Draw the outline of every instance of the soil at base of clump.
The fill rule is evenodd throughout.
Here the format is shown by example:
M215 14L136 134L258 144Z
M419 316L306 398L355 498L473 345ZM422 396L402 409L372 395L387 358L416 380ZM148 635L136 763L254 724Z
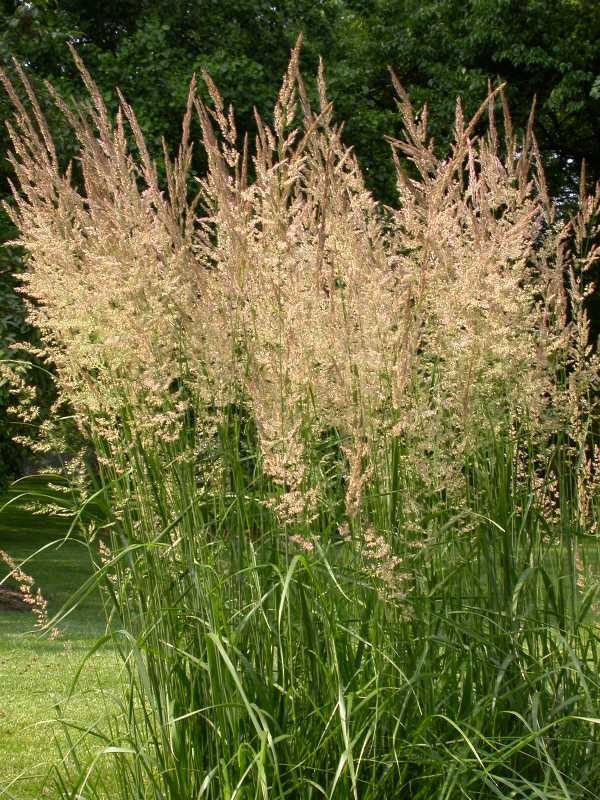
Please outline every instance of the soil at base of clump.
M0 587L0 611L10 611L25 612L29 610L29 606L25 602L21 593L17 591L3 587Z

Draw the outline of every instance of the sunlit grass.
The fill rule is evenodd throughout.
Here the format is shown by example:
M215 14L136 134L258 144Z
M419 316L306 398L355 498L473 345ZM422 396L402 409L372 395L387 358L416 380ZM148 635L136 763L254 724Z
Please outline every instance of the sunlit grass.
M28 613L0 610L0 755L2 763L0 771L0 797L7 800L35 800L54 796L48 778L58 757L57 743L64 741L57 718L63 716L82 727L97 724L111 704L110 693L117 689L119 668L112 650L108 647L94 655L86 664L75 686L73 682L87 653L106 626L104 612L96 592L91 596L62 624L60 637L52 641L32 630L35 619ZM74 591L90 574L91 568L87 549L73 539L47 549L27 563L27 568L47 596L51 613L57 611ZM68 522L47 516L35 516L10 506L0 516L0 546L19 562L64 536ZM8 494L0 503L9 499Z

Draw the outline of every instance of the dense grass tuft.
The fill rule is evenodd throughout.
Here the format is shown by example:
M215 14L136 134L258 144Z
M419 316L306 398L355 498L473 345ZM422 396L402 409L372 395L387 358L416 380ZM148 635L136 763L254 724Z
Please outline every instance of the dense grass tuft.
M68 462L62 502L71 503L96 568L50 627L99 587L126 677L120 708L100 729L71 737L68 753L55 770L55 788L63 800L301 799L412 800L595 798L600 784L597 602L599 451L595 443L599 360L589 342L587 303L591 267L596 263L600 194L582 193L579 213L562 225L547 194L531 123L518 141L499 86L468 123L457 103L455 145L442 160L427 137L426 111L416 115L401 84L393 77L406 135L393 143L399 198L397 209L381 208L365 189L359 167L334 122L321 69L316 112L298 69L299 47L295 48L269 127L259 117L253 158L211 79L205 76L213 107L200 103L192 83L178 158L165 161L164 189L132 110L123 98L115 125L84 66L80 65L92 105L77 115L57 95L55 99L82 145L77 172L62 173L51 137L24 73L21 77L30 112L7 81L16 110L12 161L20 184L11 213L31 258L26 282L63 403L82 443L81 457ZM190 171L194 109L210 167L194 198ZM26 396L20 412L35 419L35 402L22 375L12 370L14 390ZM57 433L46 424L40 448Z

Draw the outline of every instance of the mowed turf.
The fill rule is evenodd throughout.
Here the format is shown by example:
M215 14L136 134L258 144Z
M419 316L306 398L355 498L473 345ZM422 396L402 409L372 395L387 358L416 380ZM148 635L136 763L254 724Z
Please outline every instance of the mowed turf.
M58 743L64 755L68 750L64 724L57 721L59 716L75 727L68 727L74 740L78 737L77 729L99 724L111 700L111 694L118 686L118 666L111 648L102 648L87 660L75 685L74 680L85 657L104 630L104 614L98 594L94 592L60 624L60 636L53 641L32 630L35 621L31 613L0 609L0 800L30 800L54 796L52 785L52 766L60 757ZM60 517L38 516L12 505L0 512L0 547L19 563L39 549L46 548L23 567L42 589L49 603L49 614L55 614L92 573L88 551L76 535L64 540L70 521ZM9 571L0 563L0 579ZM6 500L6 495L0 502L0 509Z

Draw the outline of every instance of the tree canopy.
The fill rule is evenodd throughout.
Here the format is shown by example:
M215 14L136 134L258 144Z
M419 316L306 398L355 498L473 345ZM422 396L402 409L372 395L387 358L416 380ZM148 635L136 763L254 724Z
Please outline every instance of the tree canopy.
M14 56L37 82L47 79L75 98L82 91L66 43L73 42L108 98L117 84L136 110L150 145L159 148L161 137L175 142L191 74L206 69L237 112L240 130L252 129L254 105L263 112L271 106L296 35L304 33L303 65L308 77L314 72L319 54L325 58L328 81L339 119L346 120L345 140L355 147L364 165L368 183L384 201L393 193L388 147L382 137L394 134L397 123L387 66L392 66L417 104L427 102L431 110L432 132L441 147L449 136L457 94L462 96L468 113L485 97L488 82L506 81L515 123L525 125L533 98L537 97L536 130L554 191L570 191L585 157L592 177L600 177L600 24L596 0L314 0L138 0L60 0L3 0L0 4L0 58L8 69ZM9 111L3 99L0 111L5 118Z
M388 68L392 66L417 105L427 103L430 109L430 128L438 147L443 148L451 137L456 98L459 94L469 115L485 97L489 83L505 82L515 125L524 128L536 97L536 132L553 194L567 206L575 191L583 159L587 162L590 181L600 179L600 18L596 0L234 0L0 0L0 65L10 76L16 60L24 69L44 104L44 81L48 81L75 104L83 94L81 81L67 45L73 43L92 73L110 107L116 108L115 86L119 87L135 110L150 149L160 156L162 137L173 147L177 141L190 78L207 69L227 102L234 104L240 133L254 130L254 106L268 117L295 39L304 33L302 61L309 88L321 55L338 120L345 120L344 139L356 149L368 185L382 202L390 202L396 193L387 136L397 136L399 125ZM0 358L8 342L35 335L26 326L22 305L14 292L14 277L19 268L19 256L14 249L0 253ZM48 102L43 110L51 119L55 140L65 163L75 151L72 135ZM3 125L0 134L0 199L8 198L8 135ZM7 461L11 435L0 421L0 460ZM6 122L12 113L8 99L0 92L0 117ZM0 241L13 235L6 217L0 213ZM0 385L0 412L6 401Z

